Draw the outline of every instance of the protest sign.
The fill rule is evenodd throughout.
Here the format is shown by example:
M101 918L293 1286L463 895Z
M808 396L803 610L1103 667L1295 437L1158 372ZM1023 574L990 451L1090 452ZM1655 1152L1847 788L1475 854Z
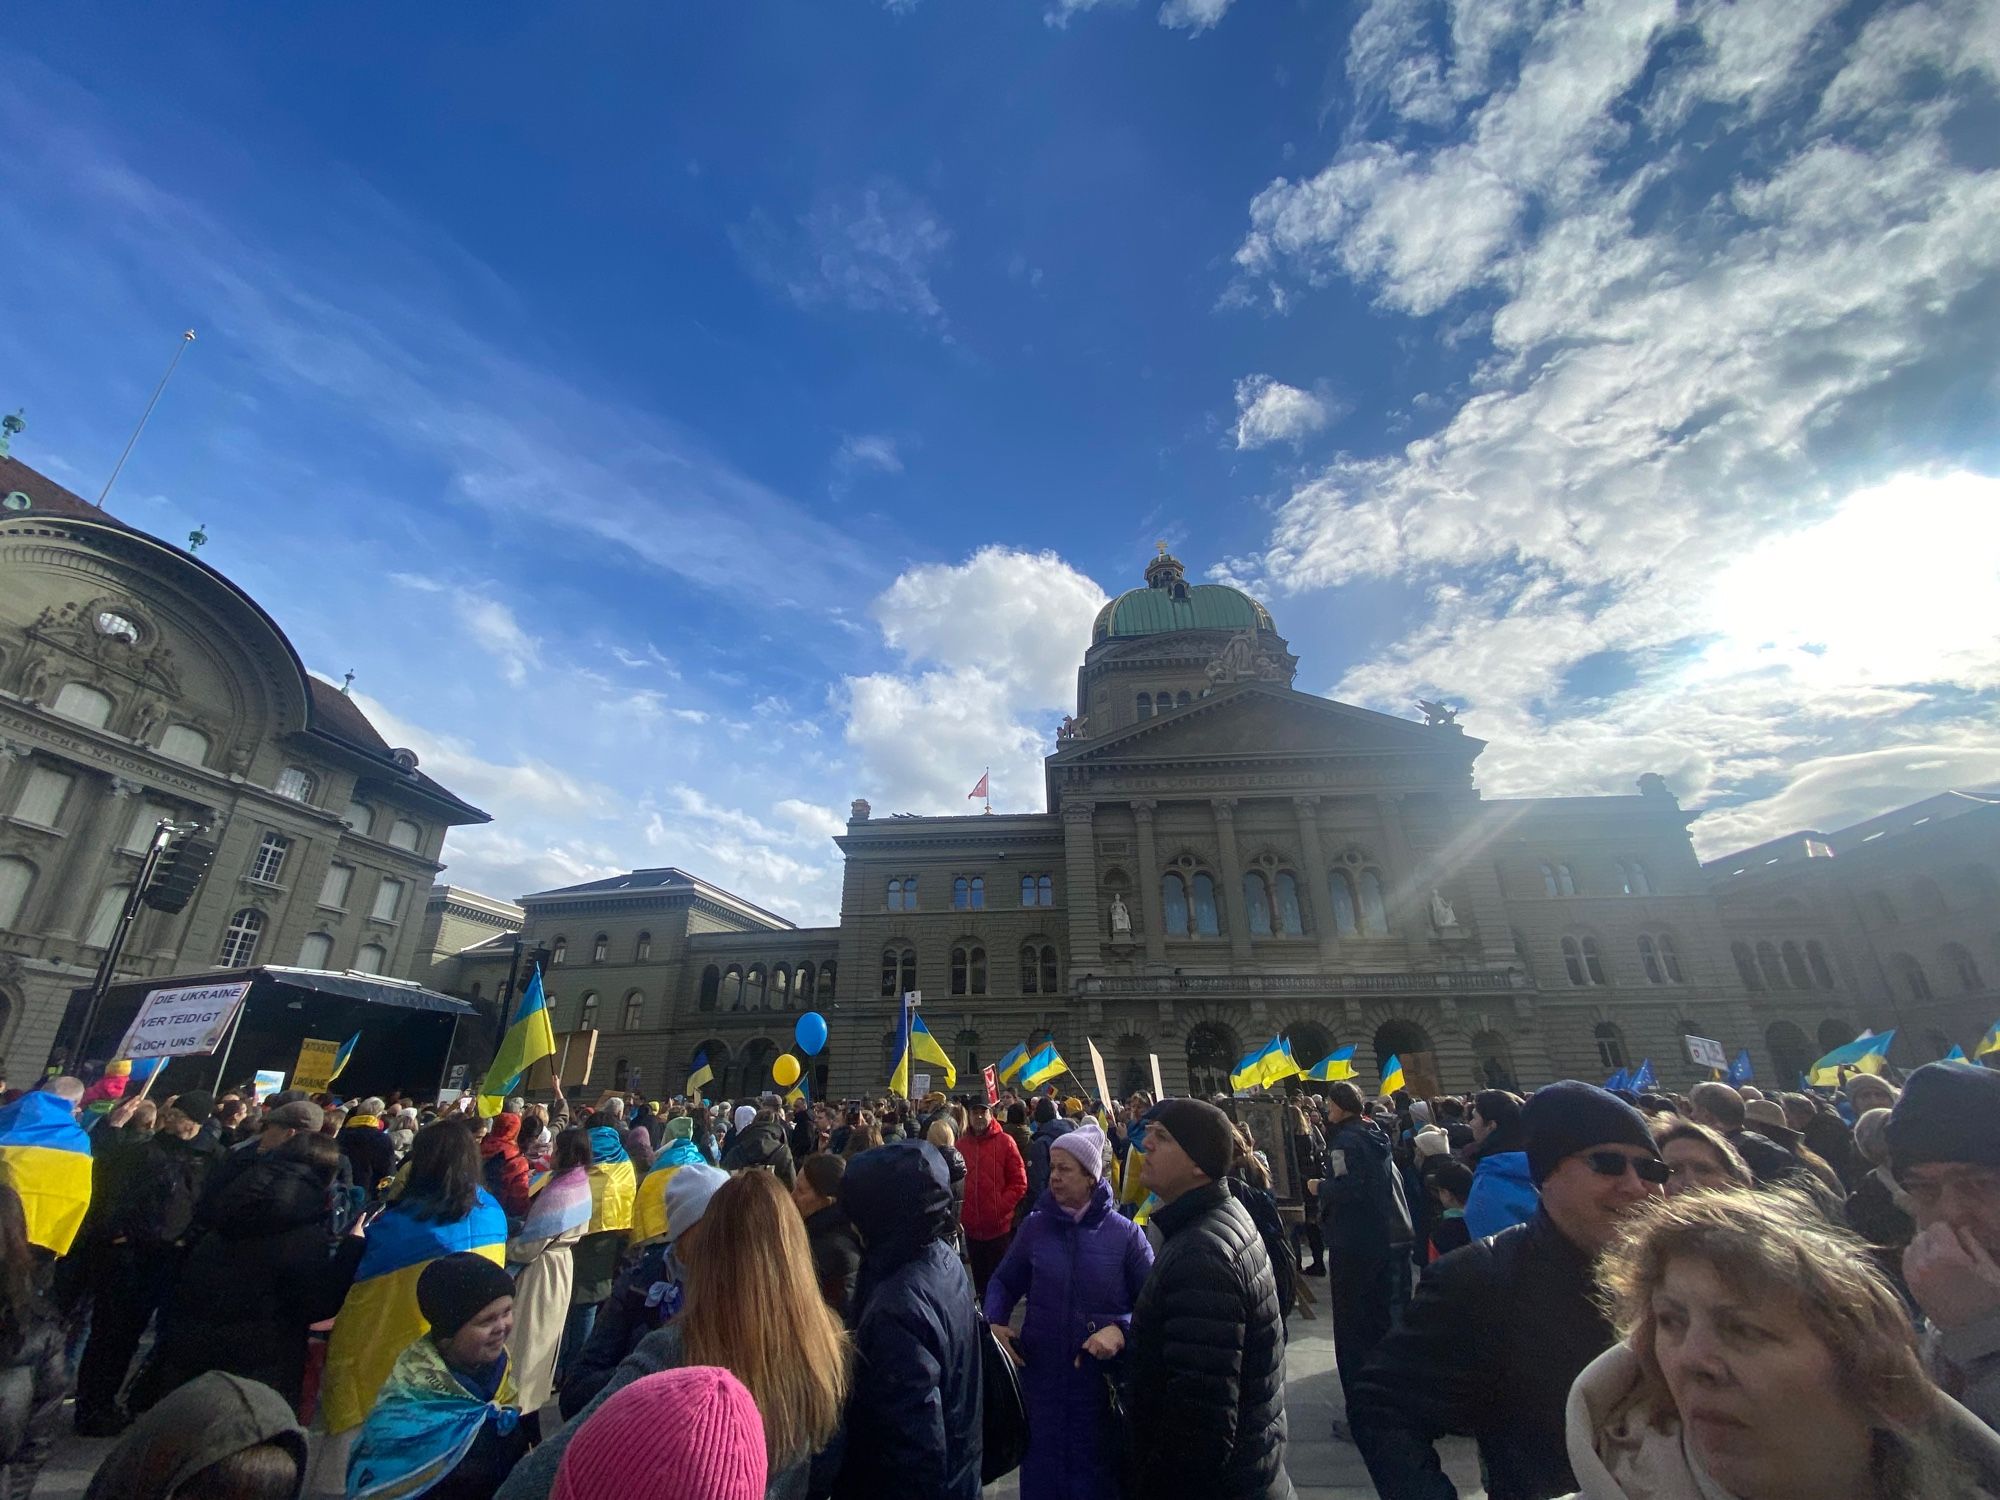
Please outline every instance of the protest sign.
M328 1092L332 1081L331 1074L341 1045L335 1041L308 1038L302 1042L293 1073L294 1086L310 1094Z
M251 984L247 981L216 985L157 989L149 992L114 1055L135 1061L157 1057L207 1055L216 1051L237 1013Z
M983 1068L982 1073L986 1094L986 1099L989 1106L998 1102L997 1070L994 1065L988 1065Z

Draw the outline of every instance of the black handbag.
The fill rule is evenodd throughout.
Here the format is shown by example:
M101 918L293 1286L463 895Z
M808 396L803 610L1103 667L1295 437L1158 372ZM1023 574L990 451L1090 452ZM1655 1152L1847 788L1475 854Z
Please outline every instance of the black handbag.
M1020 1373L990 1324L983 1317L979 1318L982 1341L982 1484L990 1484L1019 1468L1027 1445L1027 1417Z

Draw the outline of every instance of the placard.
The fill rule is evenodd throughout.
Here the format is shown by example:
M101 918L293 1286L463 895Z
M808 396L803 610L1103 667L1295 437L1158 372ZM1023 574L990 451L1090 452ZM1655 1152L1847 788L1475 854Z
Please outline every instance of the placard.
M309 1094L328 1092L332 1083L331 1075L341 1043L334 1041L308 1038L302 1042L293 1073L295 1087Z
M114 1056L135 1061L159 1057L209 1055L220 1045L250 987L250 980L218 985L157 989L148 993Z
M1109 1092L1105 1065L1103 1057L1093 1041L1086 1036L1086 1045L1088 1049L1098 1092L1097 1099L1101 1105L1109 1105Z
M1701 1067L1725 1070L1729 1067L1729 1059L1722 1045L1716 1040L1685 1034L1684 1039L1688 1056L1692 1062Z
M254 1074L253 1094L256 1099L266 1099L284 1090L286 1076L282 1070L260 1070Z
M931 1092L931 1076L927 1073L916 1073L911 1075L911 1091L910 1098L920 1100Z
M1166 1097L1162 1081L1162 1074L1159 1056L1155 1054L1149 1054L1154 1090L1154 1103L1162 1102Z
M591 1074L598 1034L593 1028L555 1034L556 1052L553 1056L536 1060L529 1067L519 1086L522 1092L548 1091L552 1088L559 1067L561 1084L566 1089L587 1085Z
M982 1071L982 1075L985 1088L987 1102L989 1106L996 1104L998 1100L997 1069L995 1065L986 1065Z

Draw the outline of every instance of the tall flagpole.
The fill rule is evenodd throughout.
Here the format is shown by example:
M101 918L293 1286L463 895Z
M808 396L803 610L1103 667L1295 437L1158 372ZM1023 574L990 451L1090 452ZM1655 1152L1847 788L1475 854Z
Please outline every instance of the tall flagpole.
M166 370L146 406L104 488L97 503L100 509L104 508L106 499L136 443L187 346L196 339L195 331L189 328L183 334Z

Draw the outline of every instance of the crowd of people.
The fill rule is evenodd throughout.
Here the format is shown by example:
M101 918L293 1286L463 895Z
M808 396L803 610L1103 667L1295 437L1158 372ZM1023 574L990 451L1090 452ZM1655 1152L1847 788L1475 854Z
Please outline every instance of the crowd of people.
M156 1101L59 1076L0 1108L0 1497L28 1496L60 1428L118 1440L95 1473L90 1496L238 1500L317 1495L478 1500L818 1499L967 1500L1016 1467L1023 1497L1287 1496L1286 1322L1308 1277L1323 1279L1343 1400L1333 1437L1354 1444L1383 1497L1451 1497L1438 1440L1471 1435L1492 1500L1705 1500L2000 1494L2000 1071L1940 1062L1896 1084L1860 1073L1835 1093L1777 1093L1703 1082L1684 1095L1616 1093L1575 1081L1454 1098L1370 1098L1349 1081L1286 1100L1282 1138L1258 1143L1233 1099L879 1098L834 1107L761 1096L728 1108L607 1093L585 1108L510 1100L497 1116L397 1099L182 1093Z

